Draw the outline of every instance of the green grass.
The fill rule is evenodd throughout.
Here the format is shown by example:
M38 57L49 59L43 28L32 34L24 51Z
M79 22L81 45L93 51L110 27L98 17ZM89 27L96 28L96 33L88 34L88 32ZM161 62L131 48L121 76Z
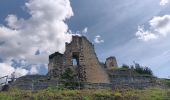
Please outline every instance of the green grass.
M27 91L16 89L12 89L7 92L0 92L0 100L59 100L57 99L62 100L76 100L74 99L79 100L94 100L94 98L99 97L107 97L109 98L114 97L112 92L111 90L103 89L96 90L92 89L92 90L87 89L81 90L74 90L64 89L60 90L56 88L52 89L53 88L47 88L49 89L39 90L41 91L37 91L31 92L33 91Z
M150 88L148 89L138 90L130 89L122 92L120 93L124 95L121 95L125 98L128 97L134 97L139 99L140 100L170 100L170 93L169 95L170 89L166 89L156 88Z
M170 89L153 88L138 90L140 89L133 89L115 90L113 91L109 89L94 89L88 90L90 89L77 90L61 89L50 87L50 88L38 91L27 91L16 89L11 89L7 92L0 92L0 100L120 100L118 99L125 100L170 100Z
M161 82L167 84L169 88L170 86L170 79L160 79Z

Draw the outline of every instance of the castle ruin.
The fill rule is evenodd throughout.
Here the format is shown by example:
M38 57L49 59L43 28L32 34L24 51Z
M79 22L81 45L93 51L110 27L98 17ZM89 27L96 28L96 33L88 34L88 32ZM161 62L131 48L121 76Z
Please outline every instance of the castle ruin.
M119 88L143 88L157 86L163 86L158 80L157 82L157 78L151 75L148 76L138 73L132 69L125 69L119 68L116 59L116 57L111 56L106 59L105 63L103 63L99 62L94 49L94 45L83 36L82 37L78 36L73 36L72 39L71 43L66 43L66 49L64 53L62 54L58 52L53 53L49 56L48 73L47 75L27 75L19 78L15 81L9 84L10 87L17 87L21 89L30 90L37 90L44 89L50 86L54 86L63 85L64 83L60 79L64 72L65 73L66 69L70 68L73 72L76 77L75 81L80 83L82 84L77 87L73 87L75 88L79 88L78 87L93 89L94 88L110 88L114 89Z
M97 83L110 83L108 75L104 69L101 65L97 57L94 49L94 45L89 41L88 41L86 37L82 36L83 37L77 36L73 36L72 39L71 43L66 43L66 49L64 53L64 54L59 53L57 52L49 56L49 66L48 64L49 70L49 75L53 76L58 77L63 73L66 68L70 68L74 70L77 74L78 77L80 81L84 82ZM117 60L114 60L114 62L111 62L114 66L116 65L117 67L117 61L115 65L114 65L115 61ZM110 63L108 60L107 64Z

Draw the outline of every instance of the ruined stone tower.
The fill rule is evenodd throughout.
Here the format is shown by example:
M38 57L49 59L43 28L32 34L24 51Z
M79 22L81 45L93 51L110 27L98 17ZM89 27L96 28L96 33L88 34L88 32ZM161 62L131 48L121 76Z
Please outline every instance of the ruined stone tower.
M108 75L107 74L103 68L101 66L99 62L95 52L94 49L94 45L90 42L88 41L86 37L82 36L83 37L77 36L73 36L72 38L72 42L68 44L67 42L66 45L66 51L63 53L65 54L55 53L51 55L50 54L49 61L49 73L51 73L51 75L59 76L64 70L64 69L69 68L74 69L77 73L78 76L80 80L84 82L99 83L109 83Z
M112 56L113 57L108 57L106 60L105 64L107 69L111 69L119 67L118 66L116 59L116 57Z
M52 76L52 77L59 78L62 73L64 69L64 65L63 67L64 63L63 59L64 60L63 58L63 54L62 54L58 52L55 53L49 56L48 72L48 74Z

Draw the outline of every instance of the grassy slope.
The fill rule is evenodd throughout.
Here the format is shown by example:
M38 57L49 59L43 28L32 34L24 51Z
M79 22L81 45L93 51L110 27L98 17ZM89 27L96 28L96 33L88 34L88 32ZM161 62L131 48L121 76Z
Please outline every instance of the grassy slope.
M161 82L167 84L169 88L170 86L170 79L160 79Z
M113 99L120 100L170 100L170 89L162 89L156 88L141 90L135 90L131 89L127 90L115 90L113 93L113 91L108 89L90 90L66 90L68 89L60 90L52 88L49 88L44 90L34 92L30 91L25 91L16 89L12 89L8 92L0 92L0 100L115 100Z

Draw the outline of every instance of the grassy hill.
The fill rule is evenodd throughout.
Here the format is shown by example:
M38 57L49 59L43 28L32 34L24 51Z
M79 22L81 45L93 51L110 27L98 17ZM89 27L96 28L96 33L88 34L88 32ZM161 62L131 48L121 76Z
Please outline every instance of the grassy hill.
M143 90L135 89L117 90L113 91L110 89L97 89L99 90L94 89L88 90L89 89L80 90L76 90L60 89L53 87L49 87L48 89L36 91L28 91L16 89L11 89L7 92L0 92L0 100L170 100L170 89L151 88L147 89L141 89Z
M170 87L170 79L160 79L161 82L165 84L169 87Z

